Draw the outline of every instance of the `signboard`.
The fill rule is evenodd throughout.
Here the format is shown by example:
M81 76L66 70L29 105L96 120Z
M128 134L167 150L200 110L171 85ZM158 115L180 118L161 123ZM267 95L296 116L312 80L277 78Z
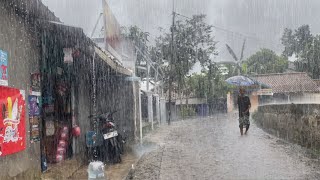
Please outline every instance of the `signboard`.
M259 89L261 90L257 91L257 95L264 95L269 96L273 96L273 92L272 89Z
M63 49L64 55L64 63L72 63L73 62L73 58L72 53L73 52L72 48L65 48Z
M6 87L4 86L0 86L0 156L4 156L22 151L26 148L26 141L25 114L25 92L18 89Z
M46 120L46 125L45 123L46 127L46 136L53 136L55 132L55 130L54 121L52 120Z
M31 76L31 90L33 91L40 92L40 73L32 73Z
M40 141L40 124L39 126L40 122L40 118L39 116L35 116L31 117L30 115L29 119L30 127L30 138L31 142L35 142Z
M28 102L29 116L40 116L39 98L41 97L31 95L31 96L28 97Z
M8 56L7 52L0 50L0 85L4 86L8 86Z
M104 20L105 32L106 50L107 50L114 56L119 60L121 61L121 56L118 55L122 53L120 53L118 52L120 48L121 38L121 29L120 25L116 19L107 3L107 0L104 0L103 2Z

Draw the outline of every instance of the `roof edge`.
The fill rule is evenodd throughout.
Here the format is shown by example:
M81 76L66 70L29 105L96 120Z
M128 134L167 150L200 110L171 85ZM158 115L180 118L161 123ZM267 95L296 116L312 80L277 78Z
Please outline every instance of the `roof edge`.
M47 20L56 21L61 22L61 20L55 15L53 11L50 10L47 6L43 4L41 0L13 0L5 2L7 6L23 14L20 15L27 17L28 18L37 18L42 17L42 19Z
M298 74L308 74L305 72L289 72L287 73L275 73L265 74L251 75L250 77L267 76L278 75L283 75Z

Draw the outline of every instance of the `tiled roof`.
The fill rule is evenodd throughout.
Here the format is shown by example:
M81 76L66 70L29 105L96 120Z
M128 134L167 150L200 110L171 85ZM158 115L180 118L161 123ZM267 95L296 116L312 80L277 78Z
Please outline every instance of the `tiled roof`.
M271 74L267 74L252 76L252 78L253 78L260 82L270 85L272 88L274 93L278 93L299 92L319 92L319 88L316 82L312 79L305 73L296 72L294 73L287 73Z
M318 86L319 88L320 86L320 79L314 79L314 81Z

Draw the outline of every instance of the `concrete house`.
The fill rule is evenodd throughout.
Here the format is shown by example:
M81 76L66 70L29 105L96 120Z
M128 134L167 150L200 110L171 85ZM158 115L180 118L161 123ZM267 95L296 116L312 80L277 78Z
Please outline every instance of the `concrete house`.
M289 73L265 74L253 76L252 78L256 79L258 81L271 86L272 94L266 95L259 95L259 105L270 103L320 103L320 91L319 87L315 81L304 72L291 72Z

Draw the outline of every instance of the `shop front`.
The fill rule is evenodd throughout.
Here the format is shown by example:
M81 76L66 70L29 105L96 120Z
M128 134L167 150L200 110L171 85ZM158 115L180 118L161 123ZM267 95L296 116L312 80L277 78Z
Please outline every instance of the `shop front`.
M77 76L79 72L76 67L76 61L82 61L88 57L90 60L90 55L86 56L85 48L85 44L80 44L81 37L77 36L77 29L73 28L69 29L63 26L53 24L49 24L47 29L44 29L42 33L42 59L40 64L41 84L41 114L42 118L41 139L42 165L42 169L44 172L47 168L45 164L49 165L57 163L62 163L64 160L72 158L76 152L77 139L81 134L81 128L79 128L78 111L78 91ZM86 99L90 99L89 94ZM76 34L73 36L69 35L71 34ZM85 72L85 68L81 70ZM89 70L86 74L90 74Z
M94 130L93 121L89 116L101 113L105 113L115 111L119 111L114 115L119 131L126 131L129 140L134 137L134 98L132 82L125 81L126 77L131 76L131 72L115 62L104 52L95 46L83 33L81 29L52 23L48 23L48 28L43 29L42 38L42 59L40 64L41 84L41 104L42 114L41 143L42 159L47 162L48 166L58 163L63 163L68 159L81 156L80 160L84 163L87 159L86 154L86 141L85 134L89 131ZM42 170L46 170L45 166Z
M42 104L43 126L44 124L43 133L43 149L46 153L46 156L49 163L60 162L67 158L71 158L73 153L72 146L72 135L71 130L73 126L72 119L72 103L71 99L72 93L71 94L72 84L71 77L72 75L70 71L67 67L62 64L58 63L49 63L50 66L45 68L51 69L47 72L43 71L43 75L42 98ZM56 61L60 61L59 57Z
M85 160L86 147L85 142L85 133L91 129L91 119L87 117L97 111L105 112L110 110L121 110L116 116L117 122L122 129L134 129L133 110L133 95L132 84L124 81L125 77L133 75L129 71L118 64L102 51L96 48L94 43L87 37L80 28L70 27L54 22L59 20L41 3L32 0L26 4L25 0L17 2L0 2L3 9L0 13L0 18L3 23L13 25L0 28L0 36L4 35L0 40L0 64L1 68L0 81L0 102L1 107L0 120L0 136L0 164L1 170L0 179L40 179L40 160L42 171L46 171L47 167L52 167L56 164L65 165L67 159L83 156L75 159ZM97 85L94 90L93 84Z

